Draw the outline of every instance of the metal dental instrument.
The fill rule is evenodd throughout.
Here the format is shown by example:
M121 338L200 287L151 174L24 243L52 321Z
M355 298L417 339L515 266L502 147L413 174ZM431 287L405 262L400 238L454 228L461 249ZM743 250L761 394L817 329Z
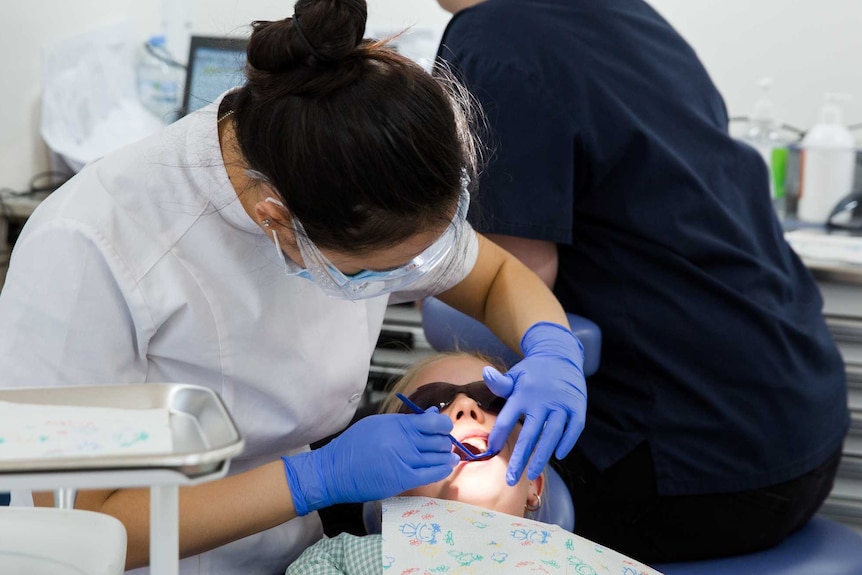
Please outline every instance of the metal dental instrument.
M461 452L459 455L462 460L477 461L489 459L497 455L497 452L487 451L479 454L475 454L452 435L446 434L456 448ZM416 414L422 414L426 411L417 405L401 393L396 393L396 396Z

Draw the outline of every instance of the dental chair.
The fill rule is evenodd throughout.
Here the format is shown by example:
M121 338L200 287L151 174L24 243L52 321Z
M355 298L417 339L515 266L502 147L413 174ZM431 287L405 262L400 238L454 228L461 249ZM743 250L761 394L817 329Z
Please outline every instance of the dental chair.
M658 564L653 567L667 575L717 575L746 574L771 575L862 575L862 536L845 525L820 516L815 516L800 530L785 539L775 547L759 552L724 558L701 561Z
M862 535L842 524L816 515L808 524L773 548L754 553L712 560L659 564L653 566L666 575L862 575ZM436 351L477 351L502 360L511 366L521 358L506 346L483 325L434 298L424 300L422 312L423 329L429 343ZM601 353L601 331L594 322L573 314L567 314L573 331L583 344L585 353L584 376L592 375L598 367ZM558 474L554 473L555 481L549 481L545 505L549 510L572 505L569 493ZM535 517L539 520L562 525L556 521Z
M499 359L508 366L513 365L522 358L502 342L484 325L435 298L428 298L423 301L422 314L423 331L428 342L436 351L456 351L480 352L490 357ZM597 324L579 315L567 313L570 328L584 346L584 376L590 376L597 370L600 361L601 343L601 331Z

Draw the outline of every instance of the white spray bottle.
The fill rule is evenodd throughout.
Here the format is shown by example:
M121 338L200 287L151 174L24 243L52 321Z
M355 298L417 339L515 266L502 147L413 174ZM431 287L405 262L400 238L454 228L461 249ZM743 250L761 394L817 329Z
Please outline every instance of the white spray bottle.
M855 163L855 140L852 134L843 123L843 116L840 104L849 100L849 96L844 94L826 94L818 123L810 129L802 141L802 166L800 195L797 214L800 221L824 224L835 206L852 191Z

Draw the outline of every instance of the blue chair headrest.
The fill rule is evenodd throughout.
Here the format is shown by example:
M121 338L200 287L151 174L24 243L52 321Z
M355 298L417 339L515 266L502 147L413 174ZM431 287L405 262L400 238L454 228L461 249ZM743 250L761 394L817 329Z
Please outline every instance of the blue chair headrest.
M490 357L499 359L508 366L513 365L522 358L495 336L486 326L435 298L426 298L423 303L422 313L423 329L429 343L436 351L452 351L456 350L480 352ZM584 376L592 375L598 369L601 353L601 331L597 324L581 316L567 313L571 329L584 346Z

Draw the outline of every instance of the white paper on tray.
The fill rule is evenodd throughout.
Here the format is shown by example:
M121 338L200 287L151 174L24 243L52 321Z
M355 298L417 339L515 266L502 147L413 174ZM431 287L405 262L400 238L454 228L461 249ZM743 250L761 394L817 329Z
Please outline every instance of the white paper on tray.
M0 460L14 460L44 458L84 456L110 456L172 453L173 444L169 420L170 416L168 409L121 409L117 408L22 404L0 401Z

